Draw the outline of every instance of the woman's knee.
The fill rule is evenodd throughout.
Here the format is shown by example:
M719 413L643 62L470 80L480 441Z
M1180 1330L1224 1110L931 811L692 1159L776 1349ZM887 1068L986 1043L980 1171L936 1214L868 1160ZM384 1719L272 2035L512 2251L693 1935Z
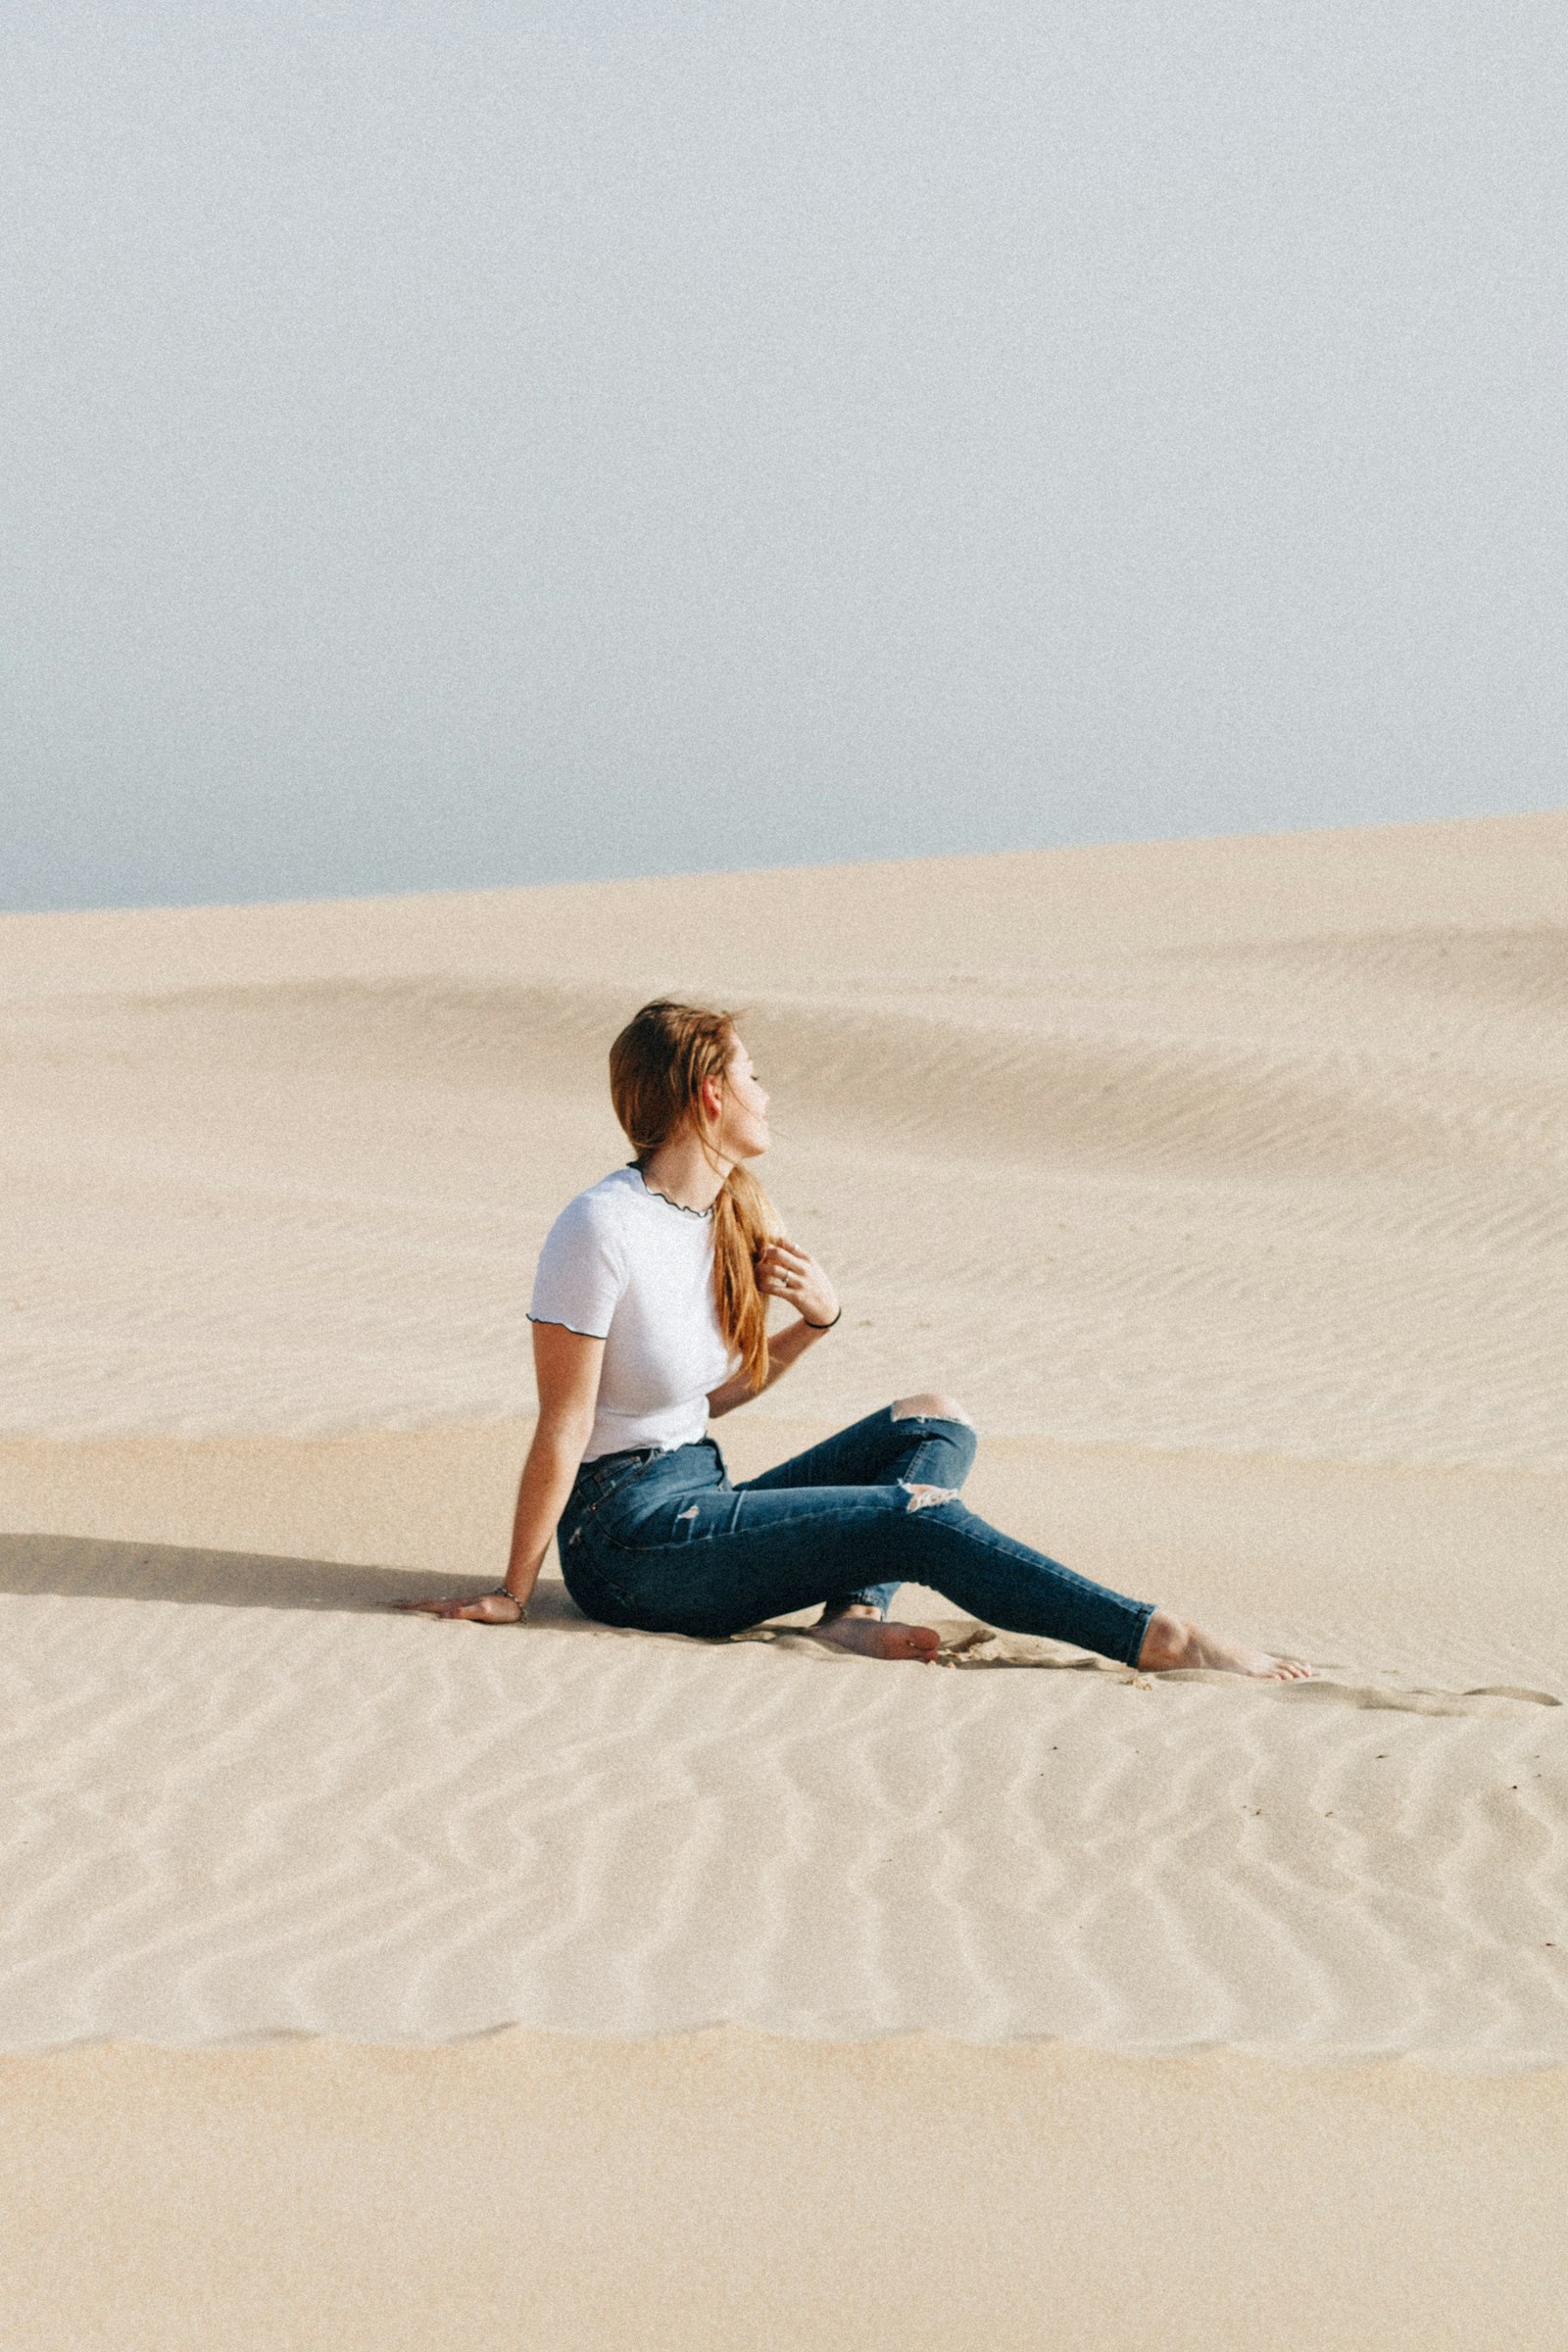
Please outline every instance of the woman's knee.
M962 1404L954 1397L941 1393L921 1392L897 1399L892 1408L892 1419L933 1418L956 1422L969 1428L973 1425Z

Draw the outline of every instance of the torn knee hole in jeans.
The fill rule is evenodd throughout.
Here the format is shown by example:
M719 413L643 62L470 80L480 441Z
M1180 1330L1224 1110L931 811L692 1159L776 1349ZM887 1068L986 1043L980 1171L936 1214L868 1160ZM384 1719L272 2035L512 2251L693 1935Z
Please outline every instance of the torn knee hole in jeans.
M677 1514L677 1524L696 1520L699 1515L698 1506L694 1505Z
M899 1484L908 1495L907 1511L911 1513L957 1499L957 1490L901 1480Z

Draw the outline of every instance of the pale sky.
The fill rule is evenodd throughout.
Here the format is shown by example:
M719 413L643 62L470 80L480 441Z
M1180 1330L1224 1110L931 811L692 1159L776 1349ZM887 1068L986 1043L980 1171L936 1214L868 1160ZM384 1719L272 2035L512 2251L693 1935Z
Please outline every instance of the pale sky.
M389 3L4 0L0 148L5 455L0 474L0 906L24 907L319 896L1306 826L1562 807L1568 668L1567 16L1555 0L732 0Z

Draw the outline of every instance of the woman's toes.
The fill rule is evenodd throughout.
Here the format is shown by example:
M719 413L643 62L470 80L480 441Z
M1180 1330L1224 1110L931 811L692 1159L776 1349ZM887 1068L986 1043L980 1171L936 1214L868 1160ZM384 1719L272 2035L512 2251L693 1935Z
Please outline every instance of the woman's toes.
M902 1637L902 1645L890 1653L926 1660L934 1657L940 1646L940 1637L934 1629L922 1626L899 1625L885 1629L890 1633Z

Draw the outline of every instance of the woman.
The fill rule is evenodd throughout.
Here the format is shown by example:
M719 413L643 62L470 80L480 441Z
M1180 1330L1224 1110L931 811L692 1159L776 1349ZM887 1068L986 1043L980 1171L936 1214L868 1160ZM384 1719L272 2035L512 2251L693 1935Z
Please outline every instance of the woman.
M520 1481L509 1565L502 1586L481 1594L403 1605L494 1625L521 1620L553 1536L568 1591L586 1615L612 1625L717 1638L817 1604L816 1636L877 1658L931 1660L940 1641L933 1628L888 1621L889 1604L903 1581L926 1584L993 1626L1063 1640L1148 1672L1205 1666L1267 1679L1298 1679L1309 1669L1208 1635L1164 1610L1097 1586L975 1517L957 1497L977 1444L961 1405L939 1394L909 1395L758 1478L734 1486L706 1426L774 1384L840 1320L835 1290L814 1258L779 1234L768 1201L747 1165L769 1149L768 1100L729 1015L660 1001L644 1006L615 1040L610 1055L612 1102L636 1157L568 1203L543 1247L530 1303L540 1416ZM765 1329L769 1298L791 1305L797 1318L775 1336Z

